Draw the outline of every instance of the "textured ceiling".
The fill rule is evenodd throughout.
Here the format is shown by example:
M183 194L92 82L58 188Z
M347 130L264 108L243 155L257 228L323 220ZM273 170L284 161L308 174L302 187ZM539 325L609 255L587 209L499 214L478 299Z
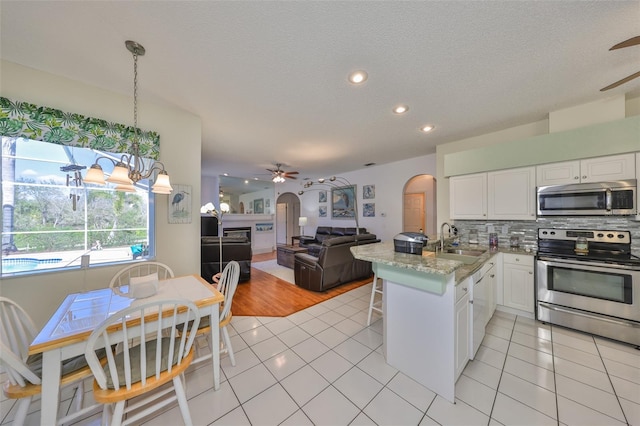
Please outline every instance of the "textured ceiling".
M320 2L108 1L0 1L0 55L3 59L114 91L131 93L132 59L123 42L129 38L143 44L148 53L139 60L140 100L175 106L200 116L203 124L203 175L227 172L233 176L259 176L279 161L285 170L300 170L300 177L317 177L363 168L364 163L386 163L435 152L436 145L545 118L548 112L618 94L640 96L640 78L603 94L598 89L640 70L640 46L609 52L611 45L640 34L640 1L526 1ZM370 78L358 88L347 84L347 74L356 69L366 69ZM400 102L409 105L409 113L398 117L390 109ZM437 126L431 134L421 134L418 127L427 123Z

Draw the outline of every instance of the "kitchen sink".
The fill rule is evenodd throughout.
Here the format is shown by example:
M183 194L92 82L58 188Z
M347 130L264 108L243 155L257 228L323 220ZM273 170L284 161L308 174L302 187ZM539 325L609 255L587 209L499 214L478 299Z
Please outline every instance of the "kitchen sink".
M441 252L436 254L436 258L439 258L459 261L465 264L473 264L479 260L479 255L470 255L453 253L445 252L443 253ZM471 251L474 253L480 253L482 252ZM463 249L458 251L464 251Z
M477 257L482 255L487 251L483 250L474 250L452 249L447 249L445 254L453 254L460 255Z

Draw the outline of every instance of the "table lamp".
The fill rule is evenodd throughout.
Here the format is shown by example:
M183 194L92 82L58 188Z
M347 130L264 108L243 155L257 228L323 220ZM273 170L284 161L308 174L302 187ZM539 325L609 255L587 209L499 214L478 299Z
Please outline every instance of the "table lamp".
M307 224L307 217L299 217L299 225L301 229L301 231L300 235L304 235L304 226L308 225Z

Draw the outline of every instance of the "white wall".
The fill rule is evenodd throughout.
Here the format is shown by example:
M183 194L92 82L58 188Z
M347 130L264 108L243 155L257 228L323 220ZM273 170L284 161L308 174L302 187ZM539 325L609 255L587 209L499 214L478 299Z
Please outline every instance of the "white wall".
M168 196L157 195L155 213L157 245L157 260L169 264L177 275L200 274L200 219L201 121L199 117L179 109L145 103L143 90L139 95L139 126L144 129L156 131L160 136L160 159L165 165L170 175L172 184L192 185L192 224L168 224ZM0 61L0 94L5 97L129 125L133 124L132 97L108 91L5 61ZM121 267L105 266L76 271L44 273L21 278L6 278L0 284L0 294L15 300L27 310L38 325L43 325L68 293L106 287L114 273Z
M346 178L351 184L357 185L357 197L360 227L365 227L369 231L376 234L381 240L390 241L397 234L402 231L402 221L403 189L408 180L417 175L426 174L436 176L436 155L432 154L411 159L367 168L355 171L338 174L338 176ZM355 227L355 221L351 219L331 219L331 212L330 187L327 187L328 199L326 204L328 212L325 218L318 218L318 191L309 191L300 196L301 204L300 216L308 216L308 223L305 227L305 234L313 235L317 226ZM362 217L362 185L375 185L375 199L365 201L375 203L375 217ZM290 192L297 195L302 188L303 182L276 184L276 199L281 193Z

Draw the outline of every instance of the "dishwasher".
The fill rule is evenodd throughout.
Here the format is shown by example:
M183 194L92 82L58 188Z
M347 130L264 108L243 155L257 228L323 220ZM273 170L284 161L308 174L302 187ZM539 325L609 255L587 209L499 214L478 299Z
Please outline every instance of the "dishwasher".
M488 261L476 272L472 275L473 283L473 290L471 294L471 310L470 317L472 322L471 327L472 332L471 337L469 358L474 359L476 353L480 346L485 334L485 330L490 308L490 300L492 296L492 289L488 277L488 272L494 267L494 262Z

